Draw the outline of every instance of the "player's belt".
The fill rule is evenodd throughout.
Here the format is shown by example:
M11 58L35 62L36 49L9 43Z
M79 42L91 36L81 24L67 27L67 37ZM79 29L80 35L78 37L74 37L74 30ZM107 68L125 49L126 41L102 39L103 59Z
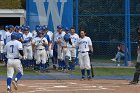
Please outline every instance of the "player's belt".
M45 50L43 49L35 49L38 50Z
M78 51L81 53L85 53L89 51L87 51Z
M24 45L24 46L28 47L32 45Z
M18 58L7 58L10 59L20 59Z

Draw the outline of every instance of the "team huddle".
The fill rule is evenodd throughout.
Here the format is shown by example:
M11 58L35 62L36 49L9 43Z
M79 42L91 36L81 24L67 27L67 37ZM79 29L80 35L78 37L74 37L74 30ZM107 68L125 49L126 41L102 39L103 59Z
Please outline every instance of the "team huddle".
M57 26L57 31L53 33L50 31L46 25L42 26L38 25L36 26L34 31L30 31L30 27L25 25L22 25L22 27L18 26L8 25L10 26L5 26L5 30L0 29L0 43L1 59L5 61L6 61L7 67L7 93L11 93L11 83L12 83L16 91L17 89L17 81L22 77L23 73L23 67L27 68L32 67L36 70L40 72L44 72L48 71L48 66L49 60L52 60L53 68L56 69L63 70L61 71L73 70L75 69L76 57L78 57L82 76L81 80L85 80L85 69L87 72L87 77L89 81L91 78L90 73L90 69L91 69L90 65L89 50L91 53L93 52L92 43L90 38L86 36L86 32L84 30L80 30L80 38L79 35L75 33L75 28L73 27L69 28L65 28L61 26L62 25ZM16 69L17 74L15 78L13 79L14 72Z

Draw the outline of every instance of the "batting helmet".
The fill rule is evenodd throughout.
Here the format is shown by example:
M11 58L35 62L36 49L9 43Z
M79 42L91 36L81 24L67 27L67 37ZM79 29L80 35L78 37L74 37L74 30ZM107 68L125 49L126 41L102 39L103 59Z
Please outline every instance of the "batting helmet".
M16 31L17 30L20 30L22 28L19 26L15 26Z
M8 29L10 27L7 25L6 24L5 29Z
M17 39L17 33L15 32L14 31L11 35L11 40Z
M69 30L68 26L67 28L66 26L65 31L68 32Z
M58 25L57 28L58 29L63 29L62 25Z
M67 42L69 42L70 36L70 34L65 34L64 36L64 40Z
M9 25L9 28L14 28L14 26L13 25Z

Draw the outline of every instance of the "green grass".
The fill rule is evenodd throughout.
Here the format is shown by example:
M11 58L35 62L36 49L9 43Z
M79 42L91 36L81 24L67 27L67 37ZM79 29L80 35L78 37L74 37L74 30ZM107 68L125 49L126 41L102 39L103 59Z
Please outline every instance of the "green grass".
M95 69L94 67L94 72L96 76L132 76L135 70L134 68L117 68L103 67L96 67ZM27 70L24 70L24 74L27 75L39 75L39 73L37 73L31 69ZM0 66L0 76L5 75L6 75L6 67L2 66ZM76 70L72 72L72 74L77 75L81 75L79 67L76 67Z
M96 67L95 69L94 67L94 72L96 76L132 76L135 70L134 68L111 68L107 67L109 68L100 67ZM80 69L78 68L77 68L76 69L73 73L73 74L78 75L82 74L80 73Z
M31 69L27 69L29 70L24 70L24 74L27 75L38 75L38 73L37 73ZM5 71L7 71L5 66L0 66L0 76L6 75L7 72Z

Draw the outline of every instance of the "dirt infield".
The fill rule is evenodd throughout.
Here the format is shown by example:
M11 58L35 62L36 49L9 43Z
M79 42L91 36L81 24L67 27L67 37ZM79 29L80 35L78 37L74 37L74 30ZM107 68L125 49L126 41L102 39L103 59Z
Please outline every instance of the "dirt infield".
M18 89L16 92L13 88L13 93L139 93L140 91L140 85L128 85L128 81L124 80L94 80L90 81L70 80L22 80L24 81L20 81L18 85ZM6 82L4 81L0 81L0 93L6 93Z

